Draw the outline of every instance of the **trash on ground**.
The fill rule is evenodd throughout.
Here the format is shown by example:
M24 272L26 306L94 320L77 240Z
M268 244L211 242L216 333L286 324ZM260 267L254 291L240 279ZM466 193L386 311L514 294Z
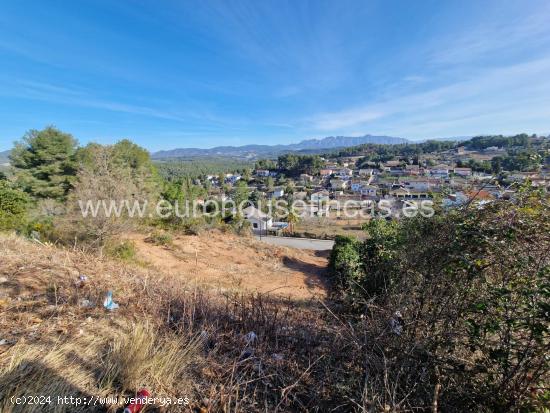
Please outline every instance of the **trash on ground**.
M253 356L254 352L253 349L247 348L245 348L241 354L239 358L240 362L241 361L245 360Z
M283 355L278 353L274 353L273 355L272 353L272 358L275 360L279 361L284 360L284 356Z
M85 308L89 308L94 306L94 303L87 299L81 299L79 303L79 306Z
M258 337L254 331L251 331L244 336L244 340L245 340L247 346L253 345L256 341Z
M113 301L113 292L109 290L106 295L104 302L104 307L109 310L114 310L119 308L119 305Z
M4 339L1 339L0 342L0 346L2 345L6 345L8 344L8 340Z
M404 322L401 314L399 311L395 311L394 315L390 320L390 329L393 333L397 335L401 335L403 331Z
M82 287L87 283L88 279L88 278L86 275L82 274L80 275L79 275L78 279L76 282L77 287Z
M137 394L135 398L132 398L131 403L124 409L124 413L136 413L140 412L147 403L146 399L150 397L150 392L146 389L141 389Z

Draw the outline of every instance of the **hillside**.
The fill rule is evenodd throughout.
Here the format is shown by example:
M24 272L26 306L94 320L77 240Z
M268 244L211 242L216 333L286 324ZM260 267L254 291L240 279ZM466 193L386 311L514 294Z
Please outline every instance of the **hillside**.
M296 144L282 145L256 145L234 146L222 146L209 149L189 148L181 148L170 150L159 151L152 154L153 159L203 157L233 157L253 159L259 157L277 156L277 155L289 152L300 152L309 153L331 149L340 148L370 143L379 144L399 144L408 142L406 139L386 136L365 135L360 137L333 136L320 139L312 139L302 141Z
M18 237L0 234L0 248L4 256L0 273L0 411L26 412L41 411L115 411L116 406L98 398L121 396L131 397L140 386L146 386L154 397L188 397L189 405L151 411L220 411L231 407L231 411L264 411L254 405L259 401L285 412L292 405L334 407L328 395L332 390L320 381L326 374L322 366L332 358L332 346L342 341L322 318L322 305L302 299L314 297L313 291L323 292L316 284L308 286L313 269L327 261L305 252L272 247L214 234L212 239L216 249L209 253L206 247L199 249L198 265L193 251L198 242L203 243L208 236L179 238L171 248L147 245L135 234L139 247L138 264L129 264L80 252L32 242ZM9 403L9 397L27 394L71 396L94 401L93 407L73 404L60 409L57 401L34 409ZM275 291L276 295L240 295L238 291L245 291L254 277ZM121 308L110 312L101 306L107 290L112 290L114 300ZM351 357L337 356L342 366L351 365ZM308 371L308 360L317 360L316 371ZM85 283L78 283L81 273L87 276ZM178 258L184 264L181 268L173 266ZM318 383L317 390L308 388L312 382ZM302 286L296 283L301 272ZM330 374L336 381L336 371Z

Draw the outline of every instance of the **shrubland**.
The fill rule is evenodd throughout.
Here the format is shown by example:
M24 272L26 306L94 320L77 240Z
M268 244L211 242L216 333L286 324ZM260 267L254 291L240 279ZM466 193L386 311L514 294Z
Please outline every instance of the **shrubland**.
M366 356L364 377L369 377L365 389L371 402L379 399L391 405L402 404L412 408L438 404L443 411L496 411L529 410L535 394L548 398L546 387L549 379L550 265L550 207L547 195L539 192L523 189L514 201L497 201L480 208L470 206L427 218L422 217L395 222L376 220L366 225L368 236L363 243L347 238L338 238L330 260L330 266L335 284L349 311L368 320L366 332L371 340L371 354Z

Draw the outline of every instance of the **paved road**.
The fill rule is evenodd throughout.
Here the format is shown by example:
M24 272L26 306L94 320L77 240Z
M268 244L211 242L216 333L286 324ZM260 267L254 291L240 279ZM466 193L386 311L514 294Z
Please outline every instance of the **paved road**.
M284 246L296 248L301 249L307 249L321 251L327 250L331 250L335 242L331 240L323 240L303 238L284 237L268 236L262 236L260 241L275 245ZM256 239L260 240L260 236L256 235Z

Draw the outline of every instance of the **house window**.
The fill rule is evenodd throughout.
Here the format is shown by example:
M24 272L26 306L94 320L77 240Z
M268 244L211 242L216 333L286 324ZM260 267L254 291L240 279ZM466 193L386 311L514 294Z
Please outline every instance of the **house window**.
M258 228L258 224L257 223L253 223L253 228Z

